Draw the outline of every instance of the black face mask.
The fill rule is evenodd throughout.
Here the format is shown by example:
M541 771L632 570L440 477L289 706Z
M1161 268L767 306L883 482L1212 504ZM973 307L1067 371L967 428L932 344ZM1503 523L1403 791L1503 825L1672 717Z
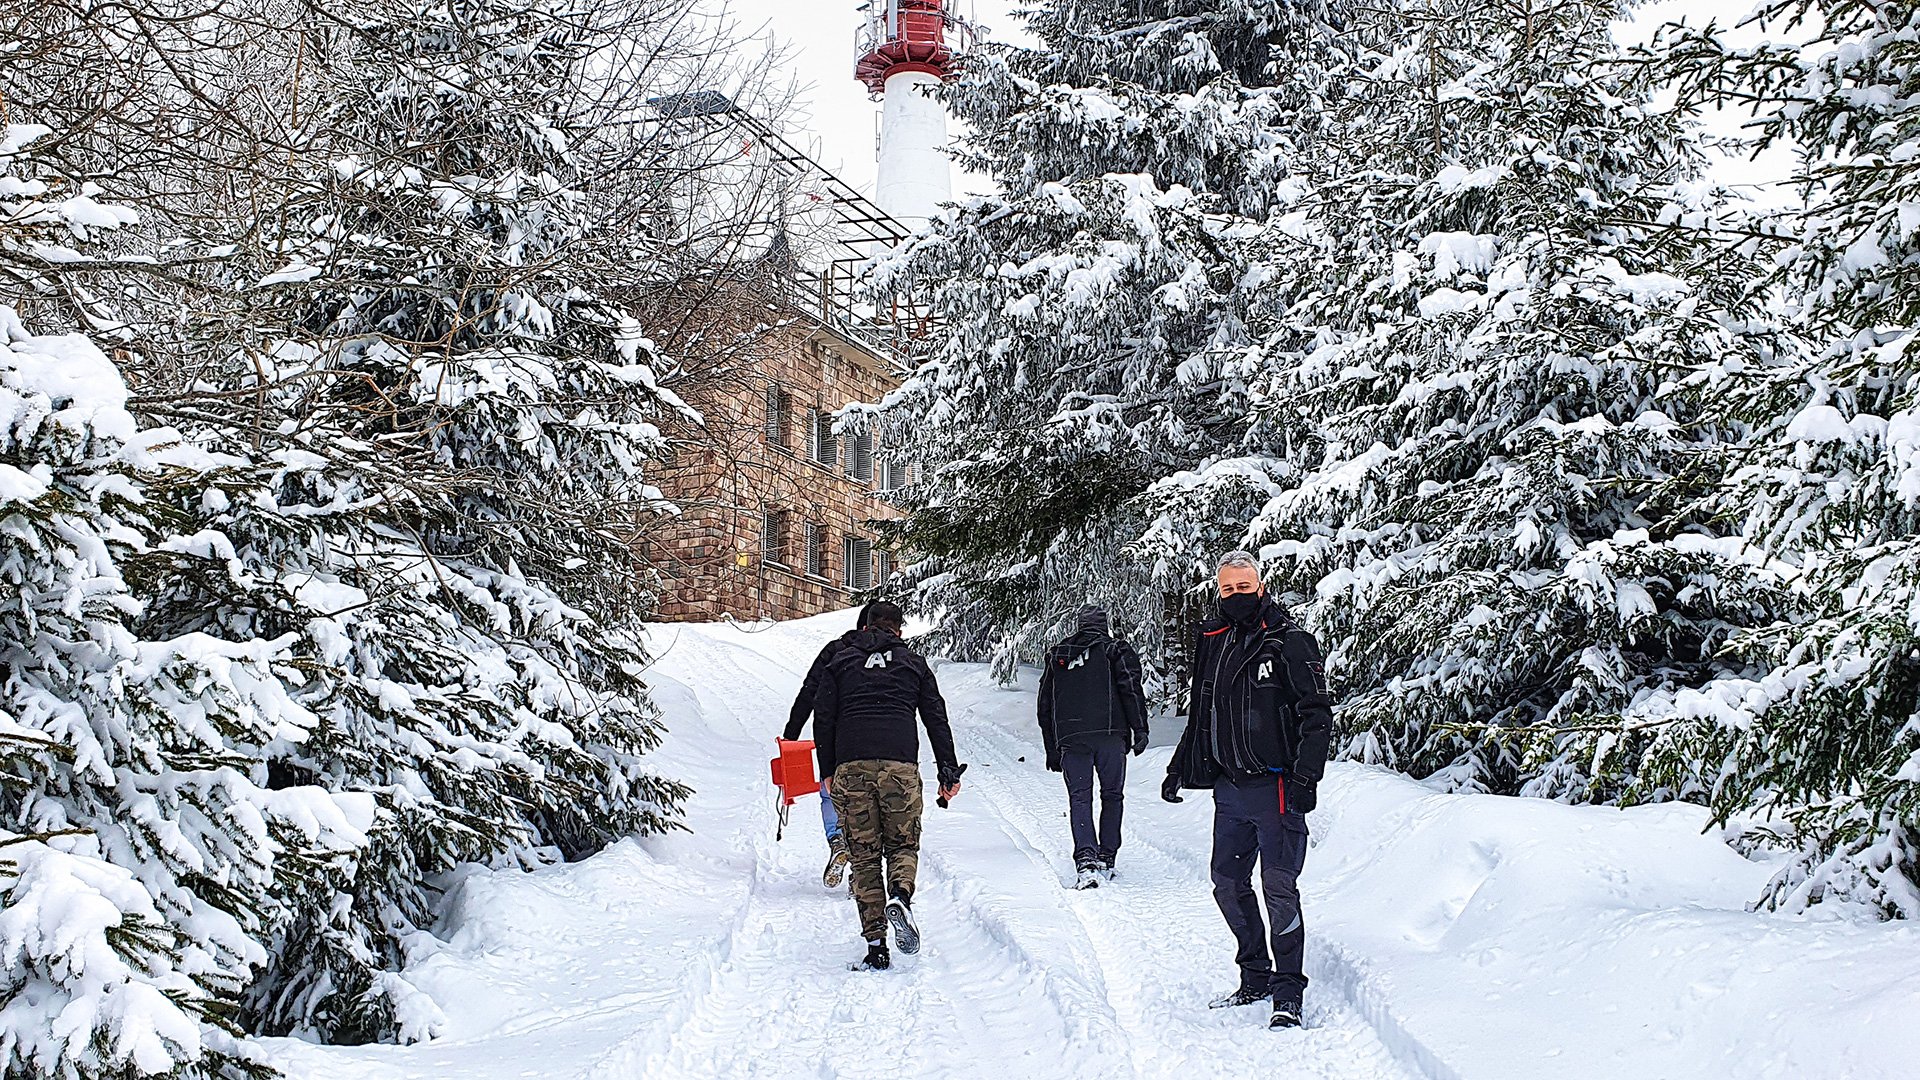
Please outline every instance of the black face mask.
M1219 605L1221 614L1231 622L1243 625L1250 625L1259 613L1264 602L1264 597L1257 593L1233 593L1221 598Z

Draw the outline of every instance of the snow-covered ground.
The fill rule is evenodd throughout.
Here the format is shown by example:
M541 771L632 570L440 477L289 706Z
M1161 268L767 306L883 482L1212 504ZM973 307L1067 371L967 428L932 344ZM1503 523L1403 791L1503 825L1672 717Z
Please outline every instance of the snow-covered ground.
M1571 808L1539 801L1443 795L1378 769L1336 765L1323 787L1305 876L1311 972L1306 1032L1268 1033L1263 1009L1209 1012L1205 1000L1235 983L1230 944L1205 882L1210 802L1201 792L1174 806L1156 798L1166 747L1135 760L1119 881L1097 891L1071 892L1063 787L1040 766L1030 683L1003 690L976 666L940 668L968 778L951 810L928 806L918 904L926 948L882 975L845 970L861 950L851 902L818 883L825 852L812 799L803 800L783 842L776 842L766 762L805 663L849 618L841 615L753 631L724 625L663 628L654 686L673 729L656 767L696 785L685 834L623 843L588 861L531 874L472 874L458 887L435 939L423 943L407 977L442 1015L439 1038L411 1047L324 1048L282 1039L270 1045L289 1076L322 1080L783 1077L1090 1077L1247 1076L1387 1078L1910 1078L1920 1052L1920 928L1834 918L1798 921L1744 910L1770 872L1702 833L1703 815L1691 807Z

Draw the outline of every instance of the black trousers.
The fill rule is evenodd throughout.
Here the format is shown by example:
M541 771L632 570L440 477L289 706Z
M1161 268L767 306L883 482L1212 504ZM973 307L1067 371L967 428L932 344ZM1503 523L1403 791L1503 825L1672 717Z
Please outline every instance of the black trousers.
M1111 865L1120 846L1126 767L1126 739L1120 735L1079 736L1061 746L1060 763L1069 798L1069 812L1076 868L1096 863ZM1097 833L1094 823L1092 801L1096 775L1099 783L1101 805Z
M1235 958L1240 970L1242 988L1272 995L1277 1000L1299 1000L1308 982L1302 968L1305 936L1297 881L1306 855L1308 832L1303 813L1283 811L1284 796L1278 774L1243 780L1220 778L1214 786L1215 811L1211 875L1215 899L1237 943ZM1264 922L1252 881L1257 856L1267 918Z

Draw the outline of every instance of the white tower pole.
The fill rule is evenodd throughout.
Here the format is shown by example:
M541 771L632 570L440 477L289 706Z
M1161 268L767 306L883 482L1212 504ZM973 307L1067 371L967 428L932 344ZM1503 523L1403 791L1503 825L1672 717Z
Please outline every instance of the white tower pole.
M944 148L948 138L946 108L929 92L938 87L942 79L928 72L910 70L893 73L885 80L876 185L877 202L884 210L911 228L919 229L952 197L951 160Z

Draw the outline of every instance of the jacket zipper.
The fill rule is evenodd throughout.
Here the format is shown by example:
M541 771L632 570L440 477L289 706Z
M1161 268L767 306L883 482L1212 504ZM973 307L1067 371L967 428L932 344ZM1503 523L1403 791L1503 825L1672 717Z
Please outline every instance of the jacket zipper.
M1243 761L1252 766L1256 766L1263 769L1272 768L1259 758L1252 745L1250 730L1251 700L1251 684L1246 684L1242 692L1241 722L1239 736L1244 754ZM1235 672L1234 679L1236 683L1241 682L1241 677L1266 645L1266 632L1268 628L1263 622L1259 635L1261 640L1249 657L1240 663Z
M1207 705L1209 712L1209 751L1217 766L1223 769L1227 768L1222 742L1220 702L1224 688L1220 679L1221 670L1226 656L1226 645L1231 645L1231 636L1228 643L1224 643L1221 652L1216 658L1212 667L1211 691Z

